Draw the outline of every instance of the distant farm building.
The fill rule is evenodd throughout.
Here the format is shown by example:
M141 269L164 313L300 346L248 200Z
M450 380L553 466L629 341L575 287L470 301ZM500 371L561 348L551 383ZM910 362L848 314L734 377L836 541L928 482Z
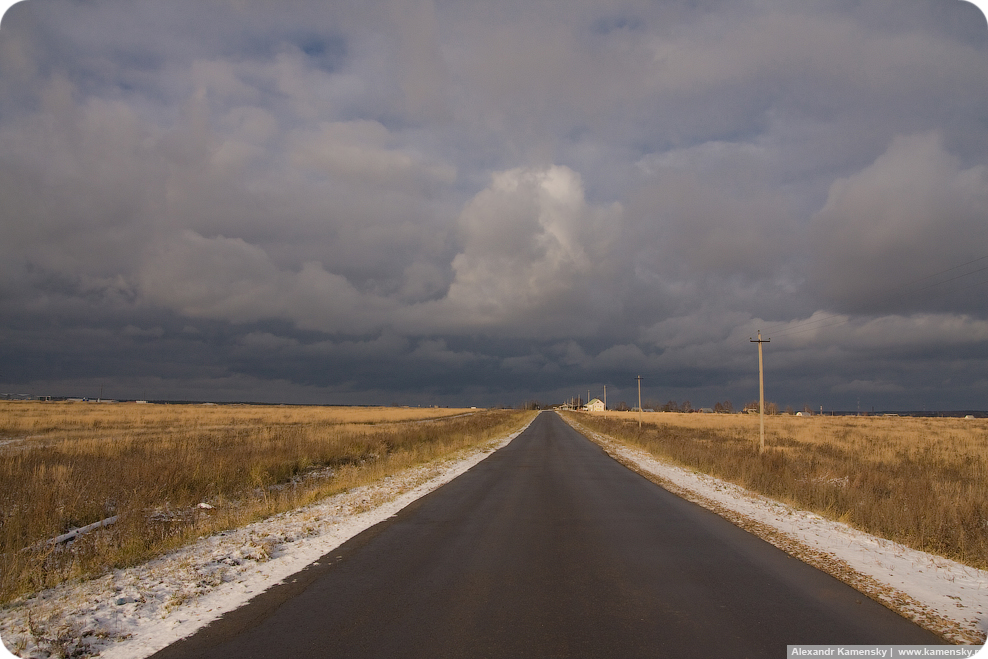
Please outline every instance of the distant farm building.
M605 410L604 403L599 399L595 398L588 403L585 407L585 411L594 412L601 412Z

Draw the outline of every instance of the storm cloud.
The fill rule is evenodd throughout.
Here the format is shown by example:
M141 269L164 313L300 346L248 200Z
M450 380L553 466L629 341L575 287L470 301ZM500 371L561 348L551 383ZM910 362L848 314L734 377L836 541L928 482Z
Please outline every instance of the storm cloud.
M608 402L635 402L637 374L649 400L688 399L696 406L757 398L757 356L748 339L759 329L773 341L766 346L767 397L783 405L852 409L987 409L988 392L988 21L974 5L959 0L596 2L378 0L328 3L306 0L27 0L11 7L0 26L0 386L17 393L128 398L466 405L516 404L534 398L552 402L608 387Z

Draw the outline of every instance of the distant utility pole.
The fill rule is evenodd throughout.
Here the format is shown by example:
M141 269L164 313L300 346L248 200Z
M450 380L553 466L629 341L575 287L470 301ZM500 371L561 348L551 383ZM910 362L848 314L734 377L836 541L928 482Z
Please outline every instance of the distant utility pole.
M607 384L603 385L603 397L604 409L606 412L607 407L606 402L606 385Z
M765 410L764 393L763 362L762 347L762 343L770 342L770 339L762 340L760 330L758 330L757 339L750 339L750 342L754 342L758 344L759 369L759 382L760 394L759 405L760 427L760 431L759 454L763 453L764 449L764 441L765 437L764 426L764 408Z
M639 429L641 429L642 423L642 413L641 390L641 375L637 376L638 386L638 400L639 406L638 404L639 416Z

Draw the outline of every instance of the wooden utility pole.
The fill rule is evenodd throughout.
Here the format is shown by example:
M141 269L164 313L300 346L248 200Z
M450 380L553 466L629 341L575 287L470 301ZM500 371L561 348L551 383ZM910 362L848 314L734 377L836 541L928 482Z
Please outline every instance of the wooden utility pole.
M639 429L641 429L642 423L642 413L641 390L641 375L637 376L638 386L638 400L639 406L638 404L639 416Z
M603 398L604 408L605 412L607 410L606 399L606 385L607 384L603 385Z
M765 407L764 396L763 362L762 349L762 343L770 342L770 339L762 340L760 330L758 330L757 339L750 339L750 342L754 342L758 344L759 369L759 386L760 392L759 405L760 427L760 431L759 454L763 453L764 449L764 441L765 437L764 426L764 411Z

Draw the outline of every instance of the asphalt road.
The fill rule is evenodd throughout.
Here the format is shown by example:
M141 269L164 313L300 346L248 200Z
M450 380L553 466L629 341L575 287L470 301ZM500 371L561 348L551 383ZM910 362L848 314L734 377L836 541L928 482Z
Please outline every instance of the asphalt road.
M683 657L785 657L787 644L938 644L938 638L850 588L698 506L678 498L617 463L552 413L542 413L522 435L462 476L348 542L318 562L193 635L155 654L155 658L394 657Z

